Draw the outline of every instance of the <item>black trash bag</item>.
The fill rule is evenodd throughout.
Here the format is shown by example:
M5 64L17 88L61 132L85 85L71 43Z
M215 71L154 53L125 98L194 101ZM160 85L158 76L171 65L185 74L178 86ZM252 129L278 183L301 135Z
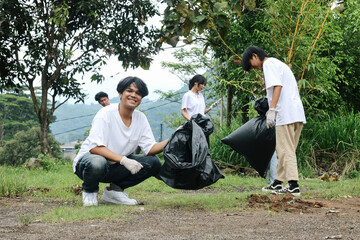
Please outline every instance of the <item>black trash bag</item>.
M261 177L265 178L267 173L267 169L270 161L275 150L276 140L275 127L269 128L269 130L266 126L266 117L265 115L269 108L267 98L262 98L257 100L255 104L255 108L260 115L250 120L233 132L226 137L220 141L228 145L237 152L245 156L247 160L254 169L259 173Z
M171 137L163 150L164 157L165 161L157 178L165 182L169 186L177 189L196 190L205 187L214 183L219 179L224 177L219 168L214 164L209 155L209 146L207 141L208 137L213 131L213 125L208 117L198 114L197 114L183 124L182 128L177 130Z

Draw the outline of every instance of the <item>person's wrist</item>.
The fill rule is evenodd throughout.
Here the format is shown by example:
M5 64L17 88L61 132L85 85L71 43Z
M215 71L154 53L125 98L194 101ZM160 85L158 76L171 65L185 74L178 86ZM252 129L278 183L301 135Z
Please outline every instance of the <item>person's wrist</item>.
M122 162L127 160L125 159L129 159L125 156L123 156L120 161L120 164L123 165L124 165L124 162Z
M269 108L270 111L275 111L275 108Z

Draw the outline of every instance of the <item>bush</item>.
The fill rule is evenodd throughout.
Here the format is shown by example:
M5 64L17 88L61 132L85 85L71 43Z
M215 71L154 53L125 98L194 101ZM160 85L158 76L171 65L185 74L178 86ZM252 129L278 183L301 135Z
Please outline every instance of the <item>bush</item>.
M29 158L38 156L41 154L40 141L40 127L34 127L26 131L21 131L15 134L14 138L5 144L0 153L0 164L5 165L18 166L24 164ZM48 139L51 150L54 157L59 157L61 152L59 144L55 139L53 135L49 134Z
M339 174L348 175L354 175L354 171L356 172L360 170L360 133L360 114L349 113L347 116L334 116L325 120L321 119L311 119L304 126L298 148L297 153L300 168L305 168L312 167L316 174L320 174L324 172L336 172Z

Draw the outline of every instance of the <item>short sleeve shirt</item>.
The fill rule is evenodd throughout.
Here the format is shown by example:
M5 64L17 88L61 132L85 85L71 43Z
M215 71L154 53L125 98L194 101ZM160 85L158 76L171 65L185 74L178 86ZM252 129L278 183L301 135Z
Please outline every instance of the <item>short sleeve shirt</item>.
M196 114L201 113L203 116L205 113L205 102L204 97L199 91L198 95L191 91L189 91L185 93L182 99L182 105L181 109L185 109L187 113L189 116L190 117Z
M295 77L290 68L286 64L275 58L269 58L263 62L263 70L266 88L267 96L270 105L272 99L274 86L282 86L280 97L276 107L276 124L277 126L289 124L297 122L301 122L306 123L306 120L303 105L301 101L297 84Z
M156 142L149 123L145 115L141 112L137 110L133 111L131 124L128 128L123 122L118 111L118 104L112 104L99 110L92 122L92 126L89 135L83 143L79 152L75 158L73 164L73 170L74 170L79 159L96 146L104 146L115 153L123 156L127 156L135 151L138 145L146 155L148 153Z

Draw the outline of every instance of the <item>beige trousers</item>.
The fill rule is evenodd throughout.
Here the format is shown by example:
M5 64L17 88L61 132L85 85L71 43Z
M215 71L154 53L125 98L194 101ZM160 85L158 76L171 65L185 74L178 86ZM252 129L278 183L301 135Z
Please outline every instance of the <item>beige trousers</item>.
M297 122L291 124L276 126L276 151L278 159L277 172L276 179L283 182L287 181L294 180L298 181L298 170L297 165L296 150L299 140L302 128L303 128L303 122Z

